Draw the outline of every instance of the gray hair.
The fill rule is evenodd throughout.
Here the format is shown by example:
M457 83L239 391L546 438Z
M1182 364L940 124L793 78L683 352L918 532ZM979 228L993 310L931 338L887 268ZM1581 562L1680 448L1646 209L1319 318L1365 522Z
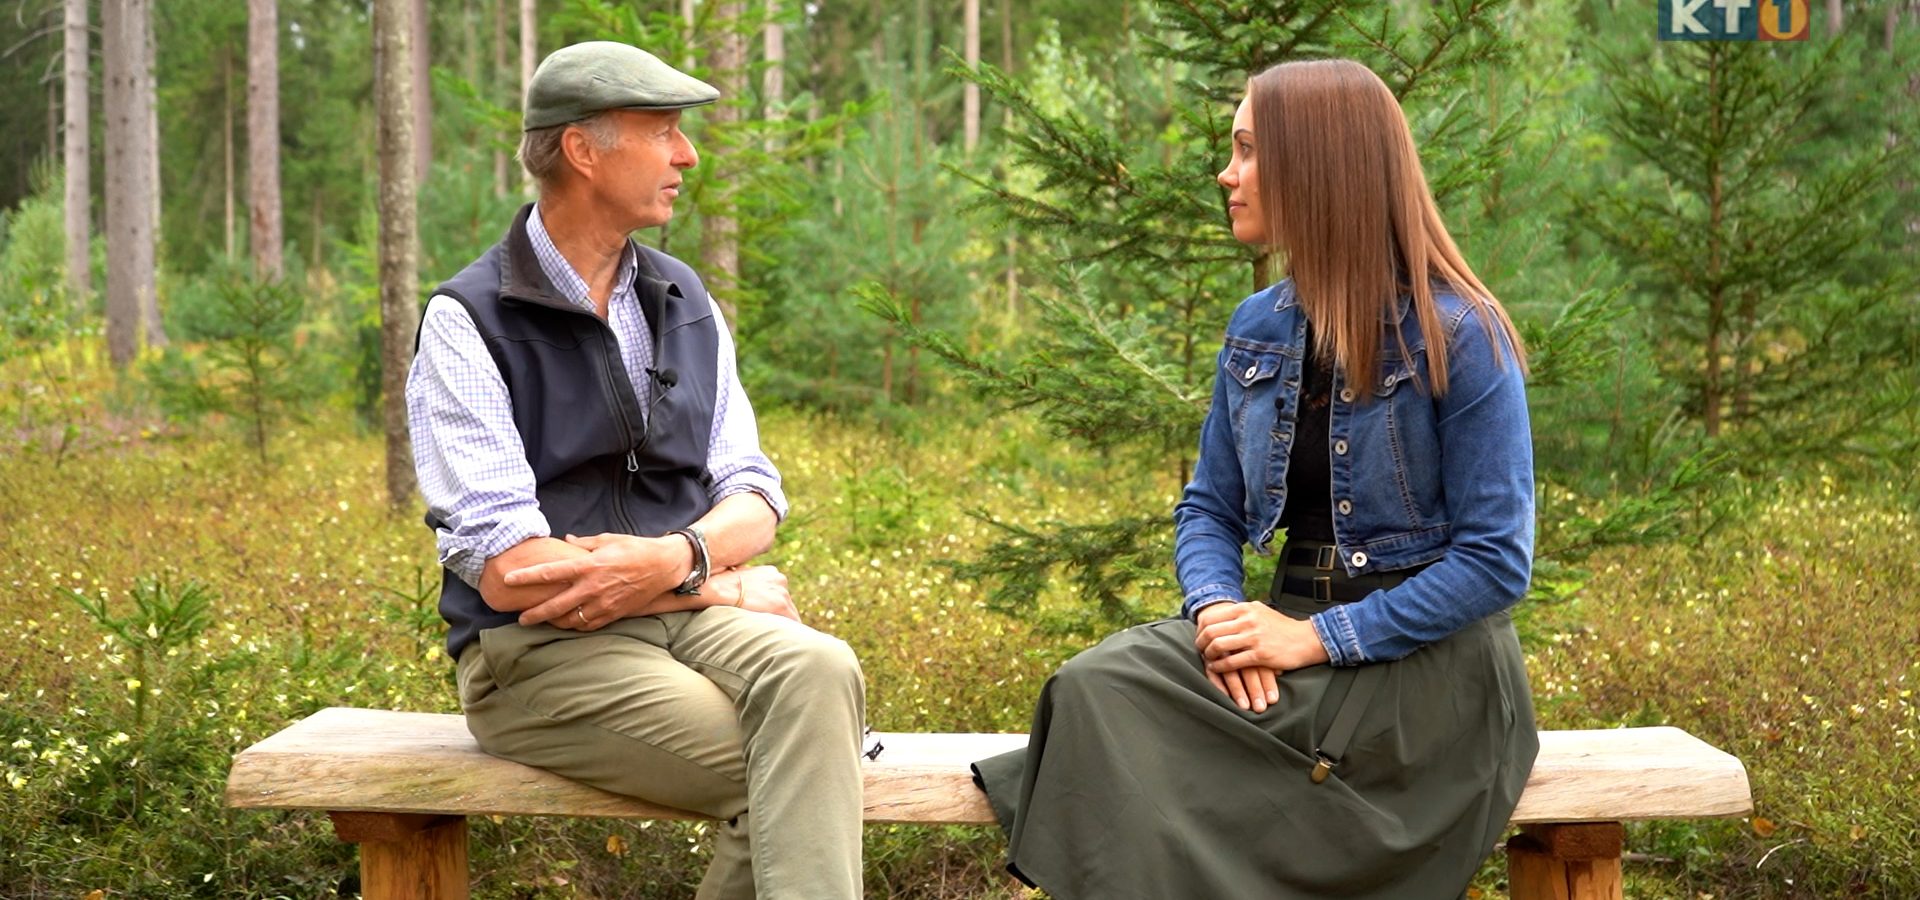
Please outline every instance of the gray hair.
M560 170L563 159L562 144L565 131L570 128L579 129L587 135L595 149L604 151L612 148L618 140L617 124L609 112L601 112L585 119L524 132L516 157L535 182L544 187L548 185Z

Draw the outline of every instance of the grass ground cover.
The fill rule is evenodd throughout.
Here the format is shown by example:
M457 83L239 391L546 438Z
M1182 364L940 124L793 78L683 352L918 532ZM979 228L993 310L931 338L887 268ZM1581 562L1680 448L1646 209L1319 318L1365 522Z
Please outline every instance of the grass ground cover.
M0 625L10 632L0 679L0 896L327 897L353 885L353 857L318 816L227 812L218 804L226 763L235 751L315 708L340 704L454 712L433 597L432 538L414 515L390 516L383 503L379 440L328 417L275 436L276 461L262 467L243 443L209 430L182 430L107 412L127 405L102 401L60 454L11 442L0 451ZM1759 811L1751 821L1635 827L1629 835L1631 897L1920 896L1915 638L1920 638L1920 529L1912 512L1866 488L1817 483L1747 490L1740 517L1696 545L1610 550L1570 601L1526 610L1534 690L1545 728L1675 723L1742 757L1753 776ZM1082 643L985 610L980 587L955 582L939 563L975 552L989 537L972 508L1019 519L1066 518L1100 503L1170 507L1174 487L1053 445L1027 421L956 414L908 432L770 410L762 428L796 506L773 556L789 573L807 620L850 640L867 668L872 724L886 730L1023 730L1039 682ZM704 859L701 825L483 819L474 833L476 897L671 897L687 895ZM1022 896L995 868L1000 840L985 829L869 828L869 896L950 898ZM1502 896L1499 862L1484 871L1476 895ZM1048 602L1074 602L1065 585Z

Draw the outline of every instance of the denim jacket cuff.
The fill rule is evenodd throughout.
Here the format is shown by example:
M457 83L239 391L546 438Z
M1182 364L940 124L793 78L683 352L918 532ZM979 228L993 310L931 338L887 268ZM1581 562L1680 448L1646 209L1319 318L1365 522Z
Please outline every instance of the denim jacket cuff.
M1219 602L1242 602L1241 590L1236 586L1221 584L1208 584L1189 592L1182 606L1182 616L1192 621L1201 608Z
M1353 666L1368 662L1351 621L1344 608L1334 607L1309 617L1319 639L1328 653L1330 666Z
M1199 600L1188 606L1184 614L1185 619L1197 622L1198 613L1208 607L1224 603L1244 602L1232 597L1217 595Z

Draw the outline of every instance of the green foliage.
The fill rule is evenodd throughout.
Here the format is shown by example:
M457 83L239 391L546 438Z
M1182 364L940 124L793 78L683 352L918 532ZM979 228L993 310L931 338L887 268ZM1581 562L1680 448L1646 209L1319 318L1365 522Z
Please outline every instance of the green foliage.
M976 393L1012 408L1032 407L1057 431L1100 449L1150 448L1146 454L1164 459L1169 449L1191 443L1204 414L1207 396L1183 381L1189 375L1173 361L1159 357L1152 316L1142 311L1119 319L1101 315L1082 286L1084 269L1068 269L1059 295L1038 295L1038 329L1053 339L1012 361L969 352L940 330L920 325L900 297L872 284L856 288L865 309L891 322L907 337L948 363ZM1117 383L1131 388L1124 392L1109 389Z
M66 242L61 182L56 171L42 166L36 191L12 211L0 211L0 361L18 353L27 353L64 330L73 317L67 282Z
M19 583L0 603L15 649L0 659L0 896L79 896L97 887L117 896L330 896L354 877L354 849L334 839L323 815L225 810L221 793L232 754L320 707L346 705L447 712L458 709L438 618L432 534L414 518L387 514L378 434L361 434L325 412L281 444L284 462L247 479L231 477L254 457L241 440L174 440L164 435L76 450L78 464L55 471L46 457L0 446L0 508L20 511L0 533L0 582ZM959 513L963 502L1054 516L1108 473L1081 460L1022 456L1039 432L1010 421L1004 443L942 428L904 439L869 426L772 410L762 416L763 436L798 504L771 560L789 571L808 622L853 641L869 674L869 720L886 730L1019 730L1058 645L985 610L969 586L956 584L936 560L979 546L988 530ZM500 823L477 817L473 842L476 897L688 896L705 860L705 825L513 818ZM954 898L985 895L996 878L997 840L988 830L874 829L868 836L870 893ZM193 579L206 585L212 620L197 633L173 614ZM73 605L61 587L112 599L105 626ZM147 693L144 732L134 727L131 678ZM147 642L148 674L137 674L133 648L117 631ZM130 787L137 765L145 780L136 823ZM149 574L172 588L135 598ZM881 525L885 540L861 541L858 534Z
M1742 759L1753 782L1756 814L1748 821L1661 823L1629 831L1629 849L1677 861L1659 867L1662 896L1913 896L1920 891L1920 807L1915 801L1920 705L1914 687L1920 668L1910 650L1920 559L1909 550L1919 525L1910 506L1877 498L1893 485L1843 482L1829 474L1778 484L1738 486L1729 492L1739 514L1695 545L1613 549L1597 555L1589 587L1560 611L1574 622L1537 645L1528 663L1544 727L1588 728L1638 724L1678 725Z
M1019 614L1038 619L1049 631L1092 637L1104 636L1116 622L1131 624L1164 616L1164 609L1144 608L1135 598L1135 587L1144 580L1166 590L1178 591L1166 575L1170 546L1163 516L1125 518L1088 525L1046 520L1037 529L995 521L988 511L974 513L1004 535L975 560L954 566L955 574L964 579L991 579L996 586L987 594L989 607L1000 613ZM1050 588L1055 570L1069 571L1080 596L1092 603L1065 610L1042 611L1033 602Z
M78 326L68 283L61 182L52 167L37 167L37 190L12 211L0 210L0 362L24 360L18 378L6 380L8 423L31 447L51 449L56 467L79 437L81 418L89 403L76 389L74 354L56 352L65 339L85 334L85 325Z
M1844 40L1723 48L1652 42L1647 21L1602 3L1012 0L983 4L982 69L958 72L958 7L916 3L782 4L788 53L782 118L768 120L756 61L726 129L689 115L702 156L673 224L644 238L691 260L705 215L730 214L741 224L741 282L726 289L746 377L795 508L775 551L810 622L848 638L864 660L874 723L893 730L1021 730L1047 672L1107 629L1173 609L1169 517L1208 392L1220 325L1263 263L1231 239L1216 186L1228 109L1250 71L1280 59L1339 54L1363 59L1402 97L1450 229L1527 339L1540 515L1533 598L1519 611L1544 724L1561 727L1673 723L1737 753L1753 773L1761 811L1750 823L1662 823L1630 830L1630 848L1670 862L1628 866L1633 897L1917 895L1915 850L1911 567L1920 472L1920 279L1913 234L1920 137L1908 84L1920 32L1907 22L1885 50L1881 16L1850 11ZM161 307L176 349L151 361L150 385L119 385L100 357L98 315L65 297L61 199L46 130L60 44L56 3L8 19L0 69L28 88L0 116L0 457L0 610L15 651L0 655L0 896L329 896L356 888L354 856L315 815L227 812L220 793L234 751L327 704L452 710L429 534L384 512L376 423L380 390L368 6L331 0L281 0L282 175L289 279L263 296L228 257L246 257L244 8L227 0L171 0L155 17L163 186ZM492 157L517 139L516 66L494 67L493 3L431 4L434 155L420 204L421 295L496 239L524 193L517 165L496 185ZM684 896L700 875L705 825L510 819L474 822L479 897ZM1010 897L991 829L869 828L868 892L876 896ZM707 2L690 30L669 5L571 0L541 6L540 48L600 37L629 40L709 78L700 52L721 28L758 38L761 4L729 23ZM1722 293L1722 434L1704 435L1706 296ZM152 395L178 414L237 420L254 447L153 422ZM987 139L969 155L958 149L963 78L981 83ZM361 427L313 397L349 384ZM1249 559L1248 585L1261 589L1271 562ZM1498 862L1475 883L1498 896ZM270 437L282 466L257 465Z
M902 329L927 328L963 332L971 326L970 230L964 218L953 215L945 199L955 192L954 180L940 165L959 154L927 144L917 125L916 104L905 73L896 67L875 70L874 81L892 90L847 113L865 126L847 129L818 165L819 176L805 179L790 219L762 250L764 260L747 267L768 285L761 303L741 325L754 339L756 352L745 357L746 375L765 397L838 411L883 410L893 403L918 404L936 395L918 364L918 352L885 325L855 312L856 296L867 281L901 300Z
M77 448L78 463L56 471L45 456L0 449L0 508L21 511L0 534L0 581L19 585L0 602L15 648L0 665L0 882L12 896L78 896L96 888L124 896L326 896L353 883L355 857L317 814L226 811L221 794L231 755L296 718L333 704L452 712L455 700L433 612L432 536L414 520L386 515L378 438L329 421L300 427L286 463L249 480L229 476L252 458L240 442L164 440ZM1920 770L1911 652L1916 518L1891 485L1812 479L1771 490L1741 486L1726 523L1702 540L1595 549L1584 586L1539 616L1529 662L1545 727L1607 727L1627 722L1681 726L1740 756L1754 780L1761 814L1782 832L1762 839L1755 823L1686 822L1634 830L1629 848L1680 862L1628 865L1634 897L1913 895L1913 773ZM853 643L867 673L871 721L882 730L995 731L1027 728L1033 695L1054 666L1097 635L1098 586L1073 574L1040 578L1035 622L992 613L997 598L956 577L944 562L980 558L1013 528L1051 532L1051 523L1117 522L1166 497L1102 456L1044 442L1045 431L1024 415L983 420L961 405L909 440L863 423L769 411L763 433L797 506L771 559L788 571L806 620ZM700 874L705 840L701 824L481 818L473 822L476 897L685 896ZM1000 837L990 829L869 828L869 894L957 899L1004 896ZM1080 527L1081 554L1127 535ZM107 605L90 615L63 588ZM1150 556L1136 560L1145 578L1166 567ZM884 521L885 541L862 542L860 534ZM1496 897L1497 861L1481 881Z
M324 391L296 334L305 310L305 296L286 282L254 277L232 263L195 290L180 293L175 310L184 330L208 341L206 353L198 355L173 347L144 369L169 414L191 419L210 413L226 415L243 424L261 463L268 461L269 436L278 422L300 416L303 404Z
M1782 52L1772 45L1712 42L1663 44L1658 51L1602 55L1599 66L1607 75L1603 124L1629 167L1624 178L1575 203L1581 221L1629 265L1661 379L1683 389L1682 407L1708 438L1728 437L1749 471L1777 470L1791 459L1862 455L1873 465L1888 442L1907 438L1898 410L1912 399L1920 324L1910 300L1920 288L1920 265L1904 228L1889 228L1910 213L1915 162L1913 113L1899 108L1852 110L1844 94L1873 76L1844 68L1842 60L1860 51L1859 42L1847 39ZM1856 398L1853 403L1832 403L1839 392Z
M1246 78L1279 59L1334 54L1353 56L1372 65L1405 103L1439 197L1487 178L1518 123L1458 101L1453 92L1510 52L1493 21L1503 3L1456 0L1417 15L1389 4L1308 3L1154 3L1134 38L1121 43L1111 81L1095 77L1088 61L1043 40L1034 71L1020 79L991 67L951 66L949 74L975 82L1019 122L1007 130L1009 178L989 178L981 169L955 170L980 190L971 207L995 224L1037 236L1058 272L1021 354L1000 359L905 320L899 300L869 293L868 305L951 364L983 394L1009 406L1032 408L1063 435L1182 479L1209 392L1219 329L1233 303L1261 276L1256 252L1233 241L1214 174L1226 151L1226 102L1242 93ZM1007 609L1028 609L1036 576L1024 566L1063 566L1093 586L1108 627L1136 618L1128 610L1173 608L1163 577L1142 583L1149 558L1163 555L1171 520L1135 512L1124 522L1057 523L1049 532L1016 533L967 573L996 578ZM1128 541L1117 547L1087 537Z

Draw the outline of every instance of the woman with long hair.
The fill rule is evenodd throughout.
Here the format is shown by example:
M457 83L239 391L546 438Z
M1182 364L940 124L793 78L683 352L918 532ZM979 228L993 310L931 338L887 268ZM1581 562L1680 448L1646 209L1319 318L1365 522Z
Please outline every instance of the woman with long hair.
M1286 278L1244 300L1228 323L1193 476L1176 508L1176 568L1185 595L1180 616L1124 630L1067 663L1042 689L1027 749L975 763L975 773L1009 836L1009 870L1057 898L1458 898L1505 828L1539 748L1522 655L1507 611L1529 584L1533 526L1532 462L1521 343L1504 309L1468 266L1439 217L1400 104L1375 74L1351 60L1282 63L1253 77L1233 121L1231 160L1219 175L1236 239L1283 253ZM1272 588L1257 603L1244 596L1243 546L1268 554L1284 532Z

